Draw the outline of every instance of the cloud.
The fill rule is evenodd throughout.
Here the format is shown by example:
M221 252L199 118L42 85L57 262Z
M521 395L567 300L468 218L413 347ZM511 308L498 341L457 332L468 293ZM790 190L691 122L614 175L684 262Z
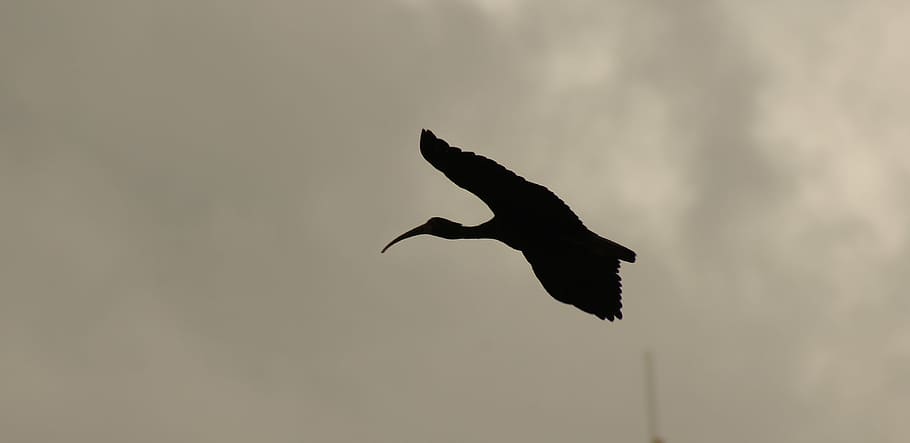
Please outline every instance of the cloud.
M2 229L3 347L17 358L4 370L5 440L46 439L66 435L75 441L309 439L324 441L404 441L645 439L640 358L644 348L656 350L663 433L668 441L898 441L906 429L897 411L906 410L907 329L903 324L908 211L900 191L907 183L905 61L899 46L904 9L885 3L806 2L807 14L783 4L742 5L725 2L472 2L246 3L193 1L146 3L16 4L0 29L0 49L9 59L0 79L0 193L7 204ZM520 256L497 243L419 239L381 257L377 251L391 237L434 214L474 223L490 216L484 205L433 170L417 155L416 134L424 126L557 191L594 230L637 249L641 262L623 268L627 318L611 325L589 320L545 294Z

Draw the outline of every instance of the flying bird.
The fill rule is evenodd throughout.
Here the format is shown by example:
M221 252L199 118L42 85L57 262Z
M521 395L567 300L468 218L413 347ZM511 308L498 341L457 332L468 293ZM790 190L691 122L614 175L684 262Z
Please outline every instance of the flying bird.
M558 301L572 305L601 319L622 319L620 261L635 263L636 253L626 247L598 235L588 229L566 204L547 188L528 181L490 159L452 146L424 128L420 137L420 152L427 161L457 185L479 197L494 213L493 219L476 226L467 226L439 217L432 217L425 223L400 235L382 249L383 253L394 244L411 237L423 234L449 239L495 239L522 253L547 292Z

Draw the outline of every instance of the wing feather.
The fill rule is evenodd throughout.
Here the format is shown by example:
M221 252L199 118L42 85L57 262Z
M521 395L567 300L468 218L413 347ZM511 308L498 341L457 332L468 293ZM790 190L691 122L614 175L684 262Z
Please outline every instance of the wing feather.
M546 187L530 182L492 160L472 152L461 150L436 137L431 131L424 129L421 134L420 149L422 156L432 165L458 186L472 193L482 200L498 217L514 219L520 218L529 223L546 224L550 226L584 228L583 223L568 205Z
M572 248L550 249L546 251L523 251L534 272L547 292L558 301L575 306L581 310L606 320L622 319L621 279L619 273L620 263L619 258L606 256Z

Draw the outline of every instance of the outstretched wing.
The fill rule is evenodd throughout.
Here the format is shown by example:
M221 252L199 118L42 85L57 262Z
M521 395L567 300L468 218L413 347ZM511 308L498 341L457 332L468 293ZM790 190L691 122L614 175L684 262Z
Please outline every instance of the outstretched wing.
M547 188L528 181L490 159L455 147L436 137L431 131L425 129L421 131L420 150L423 157L432 165L457 185L479 197L498 217L514 219L521 218L530 223L541 223L567 228L584 228L583 224L574 212L566 204Z
M620 263L619 258L591 252L589 250L572 248L562 248L543 251L522 251L534 272L547 292L558 301L575 306L581 310L606 320L622 319L621 282L619 273Z

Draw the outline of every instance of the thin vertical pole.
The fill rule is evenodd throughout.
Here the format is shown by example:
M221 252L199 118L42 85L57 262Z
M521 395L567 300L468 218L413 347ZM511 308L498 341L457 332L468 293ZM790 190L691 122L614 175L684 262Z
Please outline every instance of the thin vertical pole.
M646 385L646 401L648 428L652 443L663 443L658 434L658 420L657 397L653 356L651 352L647 351L644 356Z

